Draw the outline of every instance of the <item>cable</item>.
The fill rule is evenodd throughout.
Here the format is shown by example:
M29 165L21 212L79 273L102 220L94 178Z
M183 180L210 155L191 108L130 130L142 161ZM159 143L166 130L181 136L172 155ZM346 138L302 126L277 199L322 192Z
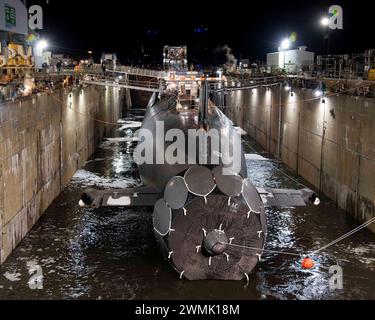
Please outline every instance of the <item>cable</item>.
M310 188L297 180L283 171L283 170L276 167L273 167L273 169L274 169L282 174L292 181L296 183L296 184L308 189L310 189ZM244 140L243 139L243 143L251 149L252 149L255 154L261 156L263 156L253 148L248 141Z
M358 232L375 222L375 217L374 217L346 234L323 247L311 253L311 255L315 255L320 252L327 249L332 246L342 241ZM304 256L303 255L295 253L283 251L270 250L266 249L256 248L242 245L238 245L229 243L230 244L224 243L220 243L223 245L245 249L256 251L266 252L291 256L298 257Z
M349 237L360 231L375 222L375 217L373 218L354 229L349 232L341 237L335 240L321 248L313 252L312 255L316 254L332 246L333 246ZM304 185L285 173L281 169L275 168L275 169L283 174L293 181L300 185L305 187L308 188L308 187ZM256 154L260 155L254 148L253 149L245 139L244 141ZM280 253L282 254L284 252L280 252L274 251L274 253ZM259 250L261 249L250 248L249 249ZM267 250L271 253L272 251ZM291 255L289 254L291 253L286 253L287 254Z
M354 229L341 237L319 249L313 252L312 254L316 254L332 246L333 246L358 232L375 222L375 217L373 218Z
M281 254L286 255L300 257L301 255L302 254L290 253L292 252L278 251L270 250L258 248L251 247L239 245L233 244L220 243L223 245L225 245L240 248L252 250L257 251Z
M90 116L86 114L80 112L76 110L75 110L69 106L67 106L69 109L78 114L99 123L111 125L116 126L123 126L124 124L115 123L101 120ZM53 99L62 104L62 105L65 103L63 102L65 101L61 100L53 95L51 95ZM51 91L39 89L41 91L45 93L51 93Z
M363 88L368 86L368 84L361 84L363 85L356 86L352 88L342 91L338 93L328 93L325 97L329 98L329 97L337 95L341 95L346 93L350 93L350 92L358 89ZM302 103L315 101L320 100L323 98L321 97L313 97L315 98L305 99L306 100L293 101L282 104L278 104L278 106L284 107L298 102L299 104ZM260 88L255 83L254 86L251 88L247 86L242 90L245 90L255 89ZM274 105L272 102L270 105L264 105L263 108L274 107ZM238 88L237 89L232 91L237 91L241 90L241 87L234 87L234 89ZM267 85L262 84L260 87L267 87ZM269 87L273 84L268 84ZM280 84L280 83L281 82L277 83Z

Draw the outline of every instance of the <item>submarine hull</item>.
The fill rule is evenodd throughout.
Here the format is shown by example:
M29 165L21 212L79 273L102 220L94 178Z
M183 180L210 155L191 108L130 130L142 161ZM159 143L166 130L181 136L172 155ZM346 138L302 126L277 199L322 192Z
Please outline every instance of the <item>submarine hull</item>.
M246 163L241 145L241 168L237 172L223 173L227 162L221 159L219 163L213 164L209 156L206 164L199 163L199 159L193 164L150 164L138 165L142 180L148 185L152 185L161 193L154 207L153 220L156 239L163 254L180 276L190 280L243 280L256 267L263 250L267 232L265 208L256 189L247 177ZM154 153L163 149L164 153L173 142L167 143L157 134L156 122L162 123L164 132L177 128L183 131L186 138L185 150L187 159L189 129L201 130L198 110L194 109L187 110L176 108L177 100L170 97L157 103L147 111L142 128L151 131L155 137ZM235 133L235 129L227 117L218 109L211 104L208 117L209 128L226 132L228 137ZM215 147L207 140L209 154L215 153L224 154L226 150L209 150ZM233 145L229 143L229 149L233 152ZM197 147L197 158L201 150Z

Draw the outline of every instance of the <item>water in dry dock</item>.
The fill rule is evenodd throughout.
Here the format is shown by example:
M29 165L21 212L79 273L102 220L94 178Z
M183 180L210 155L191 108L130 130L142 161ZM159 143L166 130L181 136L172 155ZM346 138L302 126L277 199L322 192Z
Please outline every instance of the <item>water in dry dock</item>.
M301 270L299 259L278 253L265 253L259 266L251 276L249 286L244 282L224 282L210 281L196 282L180 281L178 276L161 257L152 233L151 211L145 208L135 209L103 209L96 211L77 207L82 190L88 187L104 188L133 186L139 183L137 172L131 157L133 146L130 142L107 141L102 144L83 170L79 171L71 183L56 200L7 261L0 269L0 299L295 299L375 299L375 235L366 230L323 252L315 257L318 266L309 272ZM296 209L268 210L269 232L266 249L302 253L319 248L358 226L354 220L336 208L330 201L323 199L321 206ZM279 162L248 161L249 175L258 186L289 188L298 188L298 184L284 174L292 175ZM344 290L329 291L329 267L338 264L343 268ZM115 133L117 137L130 137L139 125L135 122L128 122ZM38 273L44 289L32 290L28 284L32 274ZM245 145L249 153L255 145L249 140Z

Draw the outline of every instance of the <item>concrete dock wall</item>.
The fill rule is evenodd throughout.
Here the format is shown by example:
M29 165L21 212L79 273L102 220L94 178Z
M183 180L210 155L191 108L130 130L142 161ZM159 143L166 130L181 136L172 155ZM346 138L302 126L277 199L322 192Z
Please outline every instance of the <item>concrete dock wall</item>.
M9 255L71 179L75 172L84 165L86 161L94 151L97 143L115 127L111 123L116 123L122 111L127 92L114 88L92 87L64 89L51 93L24 98L11 102L0 104L0 263L4 262Z
M365 221L375 216L375 99L371 99L346 95L336 95L325 98L325 104L322 99L316 99L312 90L300 89L293 89L294 95L282 89L281 136L279 132L280 89L275 87L269 90L265 88L232 92L226 96L226 113L235 123L243 128L247 133L267 150L276 155L278 151L278 144L279 138L281 143L281 157L283 162L331 199L341 208L352 214L360 221ZM375 225L370 228L375 232Z

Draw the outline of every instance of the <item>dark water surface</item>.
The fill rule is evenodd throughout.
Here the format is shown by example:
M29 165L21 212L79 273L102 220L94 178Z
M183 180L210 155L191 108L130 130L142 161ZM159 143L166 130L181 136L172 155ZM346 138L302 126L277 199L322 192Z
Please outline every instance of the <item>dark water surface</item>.
M102 209L97 211L79 208L78 203L82 191L88 187L104 188L136 186L139 182L136 168L131 157L133 146L130 142L107 141L102 143L84 169L78 172L73 180L53 204L7 261L0 269L0 299L241 299L375 299L375 235L365 230L313 257L318 265L311 271L301 270L299 258L276 253L265 253L259 266L250 277L249 286L244 282L223 282L213 281L193 282L183 281L161 257L152 232L151 209ZM319 207L277 210L273 209L268 210L269 232L266 249L301 253L311 252L340 237L358 225L352 218L336 208L330 201L324 199ZM248 161L248 173L257 186L288 188L299 188L295 180L288 178L285 173L304 183L276 161ZM341 265L344 273L344 290L329 291L329 268L333 265ZM130 137L136 129L137 123L130 122L115 133L120 137ZM36 270L41 271L38 282L43 284L43 290L31 290L29 284L30 278ZM246 138L245 145L248 153L256 145Z

